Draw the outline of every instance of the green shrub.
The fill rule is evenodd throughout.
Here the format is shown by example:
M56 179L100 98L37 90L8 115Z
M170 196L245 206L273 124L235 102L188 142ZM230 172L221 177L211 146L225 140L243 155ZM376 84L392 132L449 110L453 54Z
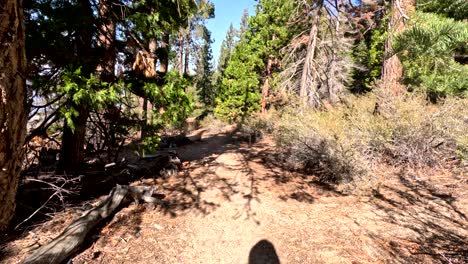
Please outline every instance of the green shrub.
M412 25L406 30L397 36L395 43L395 50L402 61L405 71L404 82L409 88L422 90L427 92L430 97L434 100L441 96L450 95L457 95L466 96L468 93L468 66L458 62L454 59L456 54L466 54L468 47L467 41L468 37L468 22L464 21L458 21L435 14L431 13L426 13L418 12L413 18Z

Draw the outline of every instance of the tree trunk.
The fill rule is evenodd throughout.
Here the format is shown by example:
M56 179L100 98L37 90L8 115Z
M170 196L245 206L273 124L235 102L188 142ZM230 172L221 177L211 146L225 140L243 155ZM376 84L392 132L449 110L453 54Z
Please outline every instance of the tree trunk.
M184 57L185 55L184 64L184 69L183 73L184 75L189 74L189 69L190 47L190 38L189 34L186 35L185 48L185 52Z
M79 249L85 241L88 234L98 223L111 216L121 205L128 196L134 199L138 204L139 200L155 205L161 201L153 196L154 189L147 186L134 186L118 185L111 190L108 197L97 206L90 210L84 215L73 222L58 236L47 244L39 248L26 258L22 263L25 264L56 264L61 263L69 257Z
M179 37L179 52L178 56L179 62L179 73L182 74L183 74L183 69L184 53L184 47L185 49L184 41L184 37L181 28L181 31Z
M161 46L160 46L163 51L160 57L160 73L166 73L168 69L169 55L169 34L167 33L163 33L162 39L161 42Z
M0 3L0 63L0 233L7 229L8 224L15 212L16 200L16 193L19 180L23 153L23 144L26 133L27 111L26 95L27 95L24 77L26 73L25 36L23 18L22 0L2 0Z
M64 120L64 124L62 140L62 147L60 155L60 161L58 167L59 172L75 173L75 172L79 171L80 167L83 163L85 156L85 152L84 148L85 144L86 124L89 116L89 111L86 106L73 104L72 105L78 113L78 117L73 119L73 123L75 128L74 131Z
M306 58L305 58L300 84L300 93L299 93L302 103L302 107L304 108L308 106L311 106L315 108L320 106L320 99L317 91L315 85L315 76L316 74L313 69L314 65L313 61L315 56L315 52L317 44L317 40L318 28L320 21L321 11L323 4L323 0L320 0L314 12L314 21L311 29L309 35Z
M143 98L142 111L142 119L141 134L140 138L142 141L146 138L147 134L147 126L148 120L147 116L148 114L148 100L147 98Z
M273 62L273 58L269 57L267 62L266 71L266 77L264 84L262 88L261 110L261 113L264 114L266 113L266 103L269 92L270 87L269 80L271 77L271 70Z
M406 17L415 11L415 0L392 0L391 17L388 26L388 37L385 42L385 57L382 69L382 87L388 91L395 95L399 95L404 92L404 87L399 82L403 75L403 67L397 55L393 53L393 49L392 44L394 40L394 35L405 30L405 21Z
M108 18L112 16L110 16L109 11L109 5L108 0L102 0L99 5L100 9L99 11L101 19L106 20L101 27L99 38L99 46L104 49L104 57L102 65L98 65L97 70L100 75L101 80L106 82L110 82L114 81L114 70L116 57L115 46L115 26L113 21Z
M76 103L70 100L68 106L75 109L78 113L77 117L72 118L74 129L69 126L65 119L62 138L62 146L58 168L57 168L59 172L75 173L80 169L80 165L84 162L85 152L84 148L85 144L86 123L89 116L89 110L86 104L88 102L80 102ZM93 49L92 44L94 25L94 17L90 2L86 0L79 1L83 23L78 30L78 37L76 41L77 49L77 55L82 71L82 75L87 77L98 69L97 65L93 64Z

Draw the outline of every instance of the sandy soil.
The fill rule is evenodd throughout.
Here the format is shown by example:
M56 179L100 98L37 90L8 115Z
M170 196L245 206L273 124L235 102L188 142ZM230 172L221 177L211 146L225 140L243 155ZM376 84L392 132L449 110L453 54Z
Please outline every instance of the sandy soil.
M275 157L278 152L269 137L251 145L227 134L206 132L202 141L179 149L184 168L181 172L163 179L147 180L143 183L155 185L159 193L166 195L163 204L154 209L133 204L117 213L107 225L90 237L89 244L69 263L302 263L468 263L468 187L466 175L456 176L446 172L410 172L388 167L382 171L385 180L380 187L370 195L344 195L329 186L318 184L314 178L291 172L283 168ZM54 217L52 221L33 229L22 238L8 243L3 247L3 263L17 263L31 250L58 234L79 213L71 210Z

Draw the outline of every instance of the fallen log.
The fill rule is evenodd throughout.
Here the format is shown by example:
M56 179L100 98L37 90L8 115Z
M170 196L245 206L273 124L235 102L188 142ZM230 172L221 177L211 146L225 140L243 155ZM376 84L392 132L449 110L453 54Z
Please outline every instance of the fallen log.
M61 263L69 257L79 249L85 240L88 233L100 222L111 215L121 204L129 196L137 202L140 200L151 203L156 203L160 200L152 197L154 189L147 186L137 186L117 185L112 190L107 198L94 208L90 210L72 223L57 237L45 245L39 248L26 258L22 263L25 264L40 264L45 263L49 264Z
M187 138L193 142L200 141L201 141L203 133L207 130L203 128L201 129L194 131L190 134L186 136Z

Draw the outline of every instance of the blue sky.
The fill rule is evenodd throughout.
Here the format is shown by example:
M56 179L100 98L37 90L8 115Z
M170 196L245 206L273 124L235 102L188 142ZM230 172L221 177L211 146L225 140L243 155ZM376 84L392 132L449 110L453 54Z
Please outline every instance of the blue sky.
M207 28L211 31L214 42L212 45L213 57L214 61L218 61L220 46L231 23L238 29L243 12L244 9L248 8L250 16L254 14L254 7L257 1L251 0L210 0L215 6L215 18L208 20L207 24Z

